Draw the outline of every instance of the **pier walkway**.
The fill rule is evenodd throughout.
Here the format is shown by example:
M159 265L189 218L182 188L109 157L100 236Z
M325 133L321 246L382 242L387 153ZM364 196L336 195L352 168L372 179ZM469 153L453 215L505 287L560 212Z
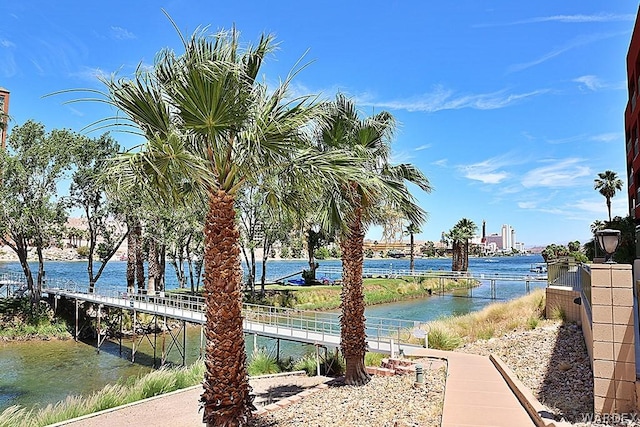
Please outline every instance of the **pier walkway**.
M282 339L321 346L340 347L340 313L329 313L250 304L245 303L242 310L243 318L243 328L245 333L277 339ZM43 289L43 294L57 299L62 298L74 300L76 305L87 302L97 305L97 318L101 317L100 310L108 308L130 312L135 317L135 313L144 313L196 324L205 324L204 298L182 294L161 292L156 295L132 294L115 291L105 291L91 293L84 289L77 288L69 289L48 286ZM424 338L428 331L417 321L398 319L368 317L365 326L368 337L367 341L370 351L391 355L402 354L409 356L424 347Z

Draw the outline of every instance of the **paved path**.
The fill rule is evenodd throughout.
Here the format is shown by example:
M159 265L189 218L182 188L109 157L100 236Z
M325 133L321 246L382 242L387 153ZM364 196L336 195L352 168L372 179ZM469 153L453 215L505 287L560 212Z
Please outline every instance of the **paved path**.
M447 374L442 421L442 427L526 427L535 425L504 379L488 357L462 353L425 349L419 357L429 357L447 360ZM111 427L128 426L179 427L202 426L202 413L198 411L198 402L201 391L200 385L199 386L150 399L115 410L107 411L100 415L60 424L70 427ZM326 377L287 377L288 386L274 387L274 381L250 380L256 396L256 403L266 403L283 398L328 380ZM282 384L284 379L280 378L278 382Z
M464 427L479 426L506 427L526 427L535 425L502 376L488 357L456 352L449 352L425 349L424 356L443 358L448 362L442 421L442 427Z

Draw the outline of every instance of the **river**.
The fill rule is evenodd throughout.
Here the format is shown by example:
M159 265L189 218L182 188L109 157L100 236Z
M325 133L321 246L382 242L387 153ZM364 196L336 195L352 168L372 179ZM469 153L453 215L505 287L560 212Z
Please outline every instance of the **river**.
M41 406L61 400L70 395L88 394L120 379L143 374L149 371L153 363L153 349L148 341L136 342L136 363L130 363L132 340L123 340L122 357L118 342L105 342L98 354L94 342L86 343L72 341L41 341L10 343L0 343L0 411L12 405L18 404L26 407ZM484 282L472 290L473 298L465 291L448 295L368 307L365 314L370 317L402 318L410 320L427 321L454 314L464 314L481 309L491 302L489 281ZM491 258L470 258L470 272L480 274L503 274L528 275L532 264L544 262L539 255ZM86 262L47 262L45 266L47 279L60 279L82 283L87 283ZM101 287L125 289L124 280L125 262L116 261L109 263L97 285L98 292ZM267 277L273 279L300 271L307 266L306 260L269 261ZM523 295L526 291L524 282L497 282L497 299L508 300ZM200 356L200 327L189 327L187 335L187 363L194 361ZM451 270L451 259L416 259L416 270ZM364 261L366 268L408 269L409 261L397 259L368 260ZM281 356L300 356L310 350L310 346L283 342L280 351ZM21 270L18 262L0 262L0 273ZM178 286L170 266L167 266L167 289ZM274 352L275 344L273 340L259 339L258 345ZM174 349L169 356L169 361L180 364L181 358ZM321 261L320 266L340 266L340 260ZM253 339L247 339L247 353L252 352ZM545 286L544 282L531 283L531 288Z

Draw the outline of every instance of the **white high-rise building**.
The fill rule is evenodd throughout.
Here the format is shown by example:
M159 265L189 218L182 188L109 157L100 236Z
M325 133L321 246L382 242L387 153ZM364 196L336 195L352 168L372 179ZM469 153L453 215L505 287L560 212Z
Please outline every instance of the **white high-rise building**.
M507 224L503 224L505 225L502 225L501 233L502 241L502 248L500 248L504 250L508 250L512 249L513 245L513 241L512 239L513 235L511 226Z

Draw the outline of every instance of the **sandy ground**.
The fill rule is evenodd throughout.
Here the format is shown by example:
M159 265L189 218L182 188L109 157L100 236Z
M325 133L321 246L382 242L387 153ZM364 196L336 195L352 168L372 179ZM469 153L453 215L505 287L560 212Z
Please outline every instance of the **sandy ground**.
M203 426L202 419L202 413L199 409L199 399L203 389L199 385L187 389L156 397L115 409L109 410L83 418L77 421L55 424L76 427L127 427L131 426L152 427L180 427ZM297 375L293 376L285 376L253 379L249 381L255 396L254 404L258 407L264 406L300 392L332 379L324 376L310 377ZM171 400L171 405L167 405L167 399Z

